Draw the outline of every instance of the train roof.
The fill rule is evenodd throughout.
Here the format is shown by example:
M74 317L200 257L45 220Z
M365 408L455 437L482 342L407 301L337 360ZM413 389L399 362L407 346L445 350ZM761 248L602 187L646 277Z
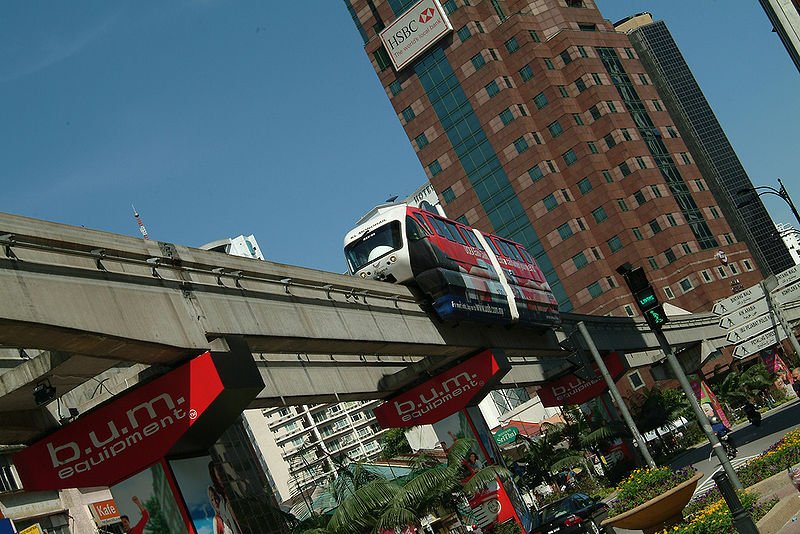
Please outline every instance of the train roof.
M375 216L393 209L399 206L407 206L407 202L393 202L391 203L387 203L381 204L373 208L359 219L356 223L356 226L360 226L371 219L375 217Z

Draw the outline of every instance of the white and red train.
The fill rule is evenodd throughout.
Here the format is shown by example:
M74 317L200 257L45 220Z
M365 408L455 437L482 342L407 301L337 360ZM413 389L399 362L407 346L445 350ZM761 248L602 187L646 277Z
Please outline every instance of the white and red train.
M517 323L528 326L551 326L559 322L558 304L542 272L530 254L519 244L495 235L487 234L433 212L401 203L379 205L360 220L357 227L348 233L343 243L350 273L357 276L418 287L431 301L436 314L443 320L472 320L484 322Z

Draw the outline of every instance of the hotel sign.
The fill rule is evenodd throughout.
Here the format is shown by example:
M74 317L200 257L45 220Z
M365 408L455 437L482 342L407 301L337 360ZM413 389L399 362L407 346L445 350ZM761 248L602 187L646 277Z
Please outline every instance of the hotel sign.
M380 34L380 38L396 70L399 71L417 58L453 29L451 24L438 0L421 0L383 30Z

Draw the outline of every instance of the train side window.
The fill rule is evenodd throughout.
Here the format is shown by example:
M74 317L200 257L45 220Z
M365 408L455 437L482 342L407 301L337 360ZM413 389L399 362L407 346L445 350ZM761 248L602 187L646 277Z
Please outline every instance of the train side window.
M472 231L465 227L459 227L463 235L472 247L480 250L484 250L483 249L479 242Z
M461 235L456 226L456 225L450 222L445 222L446 225L451 235L451 239L465 246L467 245L466 241Z
M488 244L489 243L490 247L496 256L500 256L501 254L498 249L496 244L495 243L491 237L485 236L487 239Z
M433 231L432 231L430 226L424 218L425 217L419 216L415 216L414 219L418 222L428 235L433 235Z
M518 246L517 248L527 263L535 263L534 259L533 258L528 251L521 246Z
M426 234L419 224L413 217L407 216L406 219L406 235L409 241L417 241L425 238Z
M442 237L449 239L447 230L442 221L434 217L426 217L435 231L435 233Z
M510 259L514 259L518 261L524 261L522 257L517 250L516 247L507 242L500 240L498 240L499 245L504 254Z

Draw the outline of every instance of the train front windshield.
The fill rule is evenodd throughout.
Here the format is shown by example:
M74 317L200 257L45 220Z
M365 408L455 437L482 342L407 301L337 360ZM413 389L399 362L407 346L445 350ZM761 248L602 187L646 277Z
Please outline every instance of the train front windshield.
M402 248L402 235L400 221L394 221L371 231L352 243L348 244L345 248L345 254L352 271L354 273L370 263L375 261L392 252Z

